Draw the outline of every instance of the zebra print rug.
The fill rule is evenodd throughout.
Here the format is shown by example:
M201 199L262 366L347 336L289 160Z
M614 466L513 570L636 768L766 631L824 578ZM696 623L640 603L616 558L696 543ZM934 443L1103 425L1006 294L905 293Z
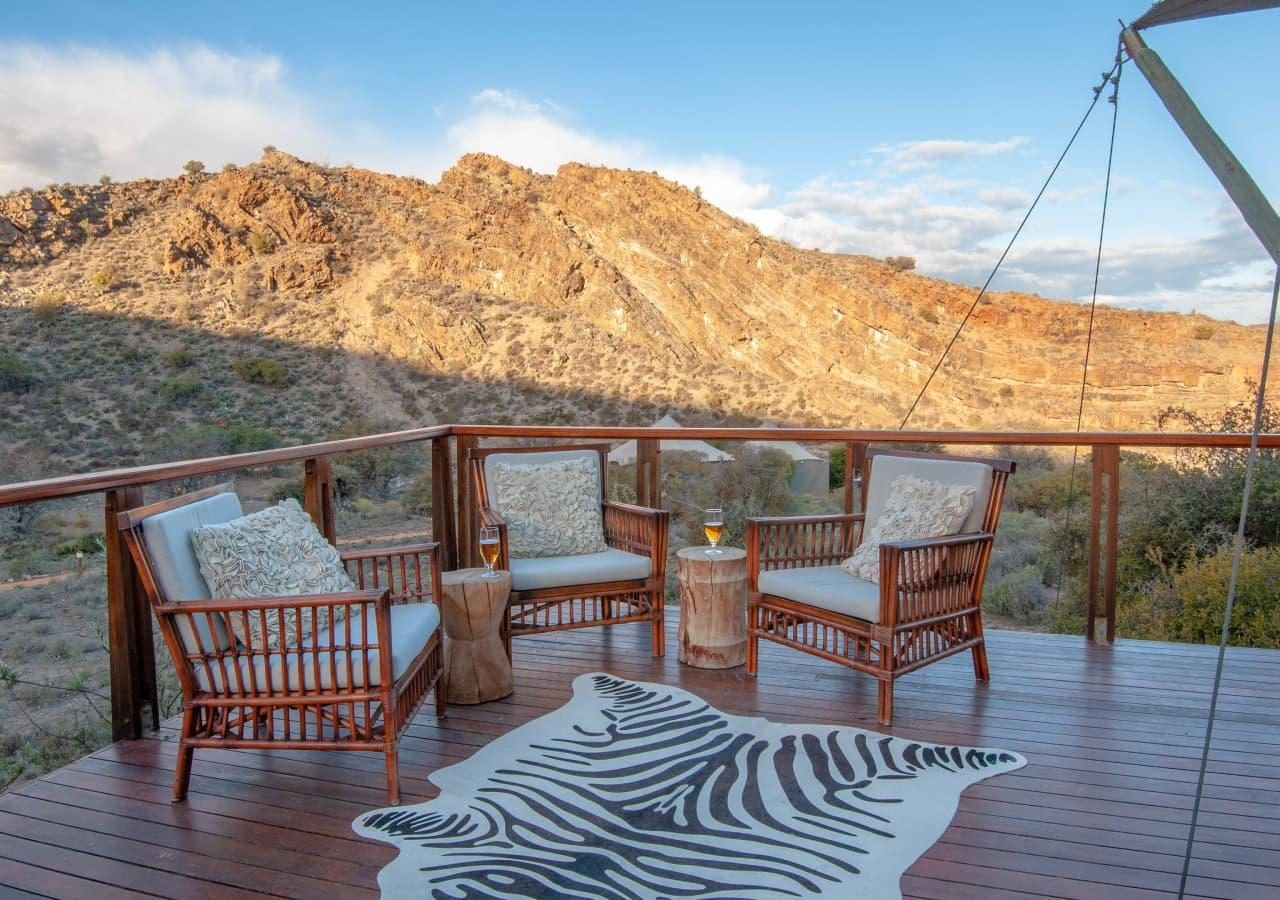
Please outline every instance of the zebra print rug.
M689 692L663 685L633 682L598 673L577 677L571 702L491 742L466 761L430 774L441 795L420 805L373 810L352 825L359 835L393 843L401 852L378 876L384 898L597 898L900 897L899 877L945 830L967 785L1026 765L1024 757L1007 751L922 743L850 727L782 724L722 713Z

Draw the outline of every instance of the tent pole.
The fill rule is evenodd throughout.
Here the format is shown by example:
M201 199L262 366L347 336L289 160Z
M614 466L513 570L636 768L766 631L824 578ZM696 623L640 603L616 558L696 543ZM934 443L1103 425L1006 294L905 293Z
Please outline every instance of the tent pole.
M1273 260L1280 266L1280 219L1266 197L1244 167L1200 112L1185 90L1165 65L1156 52L1150 49L1134 28L1126 28L1120 35L1128 53L1188 139L1222 184L1249 226Z

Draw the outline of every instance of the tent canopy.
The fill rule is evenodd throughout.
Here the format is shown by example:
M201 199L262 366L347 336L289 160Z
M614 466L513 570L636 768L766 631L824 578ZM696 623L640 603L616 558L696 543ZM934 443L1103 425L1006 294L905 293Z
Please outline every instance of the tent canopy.
M698 440L673 439L660 441L660 447L663 452L688 452L698 455L706 462L730 462L734 459L732 455L716 448L708 443ZM624 443L610 452L608 461L624 465L631 465L636 462L637 452L637 442L633 440ZM666 415L653 423L654 427L675 428L683 427L672 416Z
M1279 7L1280 0L1160 0L1130 26L1136 30L1140 30L1160 25L1222 15Z

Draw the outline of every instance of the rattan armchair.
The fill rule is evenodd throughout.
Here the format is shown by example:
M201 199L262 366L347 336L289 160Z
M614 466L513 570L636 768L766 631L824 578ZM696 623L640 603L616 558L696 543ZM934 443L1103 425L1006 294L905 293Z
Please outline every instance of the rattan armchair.
M668 526L667 511L607 500L607 444L551 447L474 448L467 455L474 480L481 525L499 528L500 551L496 567L512 572L509 613L501 630L509 657L512 636L632 622L650 622L652 655L664 655L664 590ZM599 475L599 492L607 552L545 559L512 559L507 525L499 511L500 499L492 494L488 472L496 462L532 464L576 457L594 459Z
M747 670L753 676L759 671L759 640L771 641L865 672L879 679L877 719L883 725L892 725L894 680L924 666L965 650L971 651L977 680L990 680L981 613L982 591L1007 479L1014 469L1013 461L894 451L871 451L863 481L863 513L801 517L748 518L746 538L749 582ZM853 578L838 568L854 551L884 506L890 480L903 472L946 483L973 484L977 489L972 510L958 535L879 544L880 575L878 584Z
M443 648L436 602L441 594L438 546L432 543L342 554L343 564L359 590L327 594L246 599L211 599L189 541L193 527L230 521L241 516L240 504L230 485L221 485L118 514L118 521L176 669L183 696L183 717L173 792L175 802L187 795L194 750L201 748L376 750L385 753L388 801L399 803L398 740L428 694L435 688L437 716L445 711Z

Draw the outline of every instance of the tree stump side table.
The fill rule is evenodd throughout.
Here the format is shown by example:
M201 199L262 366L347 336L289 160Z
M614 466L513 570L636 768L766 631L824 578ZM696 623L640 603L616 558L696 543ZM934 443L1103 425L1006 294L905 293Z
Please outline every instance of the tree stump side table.
M508 696L514 690L512 669L500 636L500 628L507 611L511 580L510 572L500 571L497 579L482 579L483 568L472 568L442 573L443 593L441 600L442 621L446 640L447 680L447 699L450 704L476 704Z
M677 552L677 570L680 587L679 662L695 667L713 669L736 667L745 664L747 633L747 580L746 551L736 548L722 548L722 555L709 555L706 547L683 548Z

